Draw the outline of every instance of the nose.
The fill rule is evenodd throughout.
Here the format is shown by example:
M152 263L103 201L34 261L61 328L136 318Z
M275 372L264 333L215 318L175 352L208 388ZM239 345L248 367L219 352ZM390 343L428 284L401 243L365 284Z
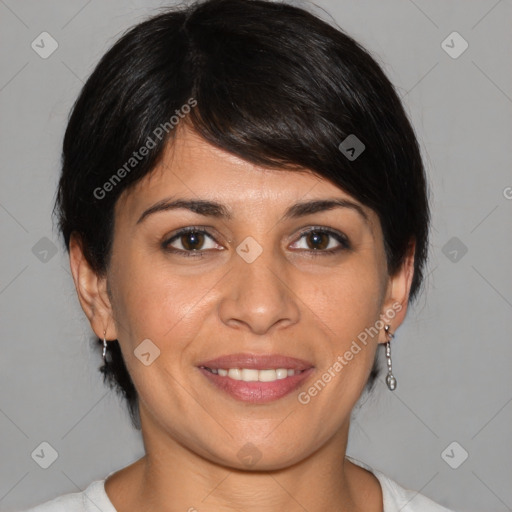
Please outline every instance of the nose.
M290 269L285 267L286 262L270 249L266 248L252 263L243 258L237 253L233 254L232 268L226 281L226 285L219 307L219 314L221 319L226 325L239 329L246 329L255 334L262 335L267 334L273 328L284 328L297 323L300 317L300 310L298 306L298 299L293 290L293 284L290 279Z

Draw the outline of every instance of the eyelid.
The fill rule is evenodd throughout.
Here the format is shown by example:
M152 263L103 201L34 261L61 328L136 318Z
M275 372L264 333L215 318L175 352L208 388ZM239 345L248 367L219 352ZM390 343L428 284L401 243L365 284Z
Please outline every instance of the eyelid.
M344 233L333 228L328 227L324 226L309 225L301 230L300 228L299 234L299 238L305 234L312 232L319 232L337 236L343 239L343 241L349 244L349 239Z
M338 242L339 246L333 249L316 250L312 249L303 250L313 256L324 254L333 254L352 249L352 245L348 237L342 232L330 227L310 225L309 226L299 231L297 242L305 235L313 232L325 234L336 240Z
M166 236L161 244L164 249L170 252L187 253L193 254L194 253L202 253L206 250L188 251L184 251L180 249L168 248L168 247L172 242L189 233L200 233L205 235L212 239L216 244L221 245L217 242L216 237L209 230L215 231L212 227L206 226L195 225L193 226L188 226L177 230L172 234L170 236Z
M323 254L327 255L351 249L351 244L347 236L343 233L335 229L324 226L314 226L308 225L307 227L300 229L298 235L294 235L297 243L304 235L314 232L326 234L337 241L339 246L333 249L316 250L312 249L303 249L305 252L315 256ZM169 247L172 242L184 235L191 232L196 233L201 233L212 239L216 244L220 245L216 238L209 230L216 231L208 226L202 226L194 225L181 228L176 231L171 235L165 238L161 246L168 252L190 256L200 256L212 250L199 249L195 251L186 251ZM231 243L232 239L227 241Z

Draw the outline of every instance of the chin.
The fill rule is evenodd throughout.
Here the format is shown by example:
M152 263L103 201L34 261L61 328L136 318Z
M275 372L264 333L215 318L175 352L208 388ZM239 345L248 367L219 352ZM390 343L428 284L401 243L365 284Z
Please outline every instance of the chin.
M278 438L270 441L268 437L263 436L261 437L255 436L250 440L235 440L231 442L229 447L226 443L225 448L230 448L229 452L224 451L220 453L215 449L211 451L209 459L213 462L234 470L263 472L266 471L278 471L292 466L307 458L315 450L314 446L307 450L303 440L299 442L286 445Z

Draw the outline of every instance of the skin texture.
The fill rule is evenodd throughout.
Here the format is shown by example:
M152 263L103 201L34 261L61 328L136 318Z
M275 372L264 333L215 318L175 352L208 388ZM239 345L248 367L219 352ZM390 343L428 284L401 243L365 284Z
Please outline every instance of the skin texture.
M338 208L284 221L283 212L295 202L336 197L357 201L330 182L308 171L300 172L262 168L212 146L187 128L181 126L176 139L152 174L122 194L116 204L112 260L106 278L95 275L83 257L78 238L73 237L70 249L70 264L80 302L97 336L119 340L127 367L139 393L142 432L146 455L106 480L106 492L119 512L151 510L246 511L382 511L382 496L379 483L372 474L345 459L351 411L367 382L378 344L387 342L383 327L307 405L300 404L296 396L317 381L358 336L399 303L401 309L387 322L394 333L405 317L413 268L414 244L401 270L392 278L387 273L381 227L376 213L364 206L369 222L352 209ZM200 361L238 352L286 355L305 359L315 367L313 374L300 388L285 397L266 404L251 404L239 401L215 388L196 367ZM169 196L220 201L233 212L233 220L208 217L183 209L157 213L136 224L142 212L158 201ZM186 226L208 226L209 235L196 245L206 256L193 258L167 252L161 244ZM352 247L333 254L310 255L316 246L316 252L340 246L335 238L326 236L317 242L311 235L301 235L301 229L318 226L340 231L347 236ZM160 356L147 367L132 352L147 337L160 349ZM235 250L250 235L263 248L260 257L248 264ZM248 442L255 446L262 458L250 468L236 455ZM173 241L172 248L185 250L191 238L184 236Z

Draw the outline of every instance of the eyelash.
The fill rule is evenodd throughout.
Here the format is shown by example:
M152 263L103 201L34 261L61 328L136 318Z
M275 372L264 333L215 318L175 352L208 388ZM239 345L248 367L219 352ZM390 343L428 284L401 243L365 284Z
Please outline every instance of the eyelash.
M341 244L336 249L323 250L318 249L306 250L312 257L333 255L341 251L351 249L351 246L346 236L333 230L321 227L313 227L300 232L298 240L299 240L305 235L312 233L326 234L332 237ZM190 226L179 231L170 238L163 242L162 246L165 251L187 257L199 257L201 258L205 256L205 251L203 250L184 251L180 249L170 248L169 246L172 242L189 233L198 233L206 235L215 240L213 236L208 231L203 228L195 226Z

